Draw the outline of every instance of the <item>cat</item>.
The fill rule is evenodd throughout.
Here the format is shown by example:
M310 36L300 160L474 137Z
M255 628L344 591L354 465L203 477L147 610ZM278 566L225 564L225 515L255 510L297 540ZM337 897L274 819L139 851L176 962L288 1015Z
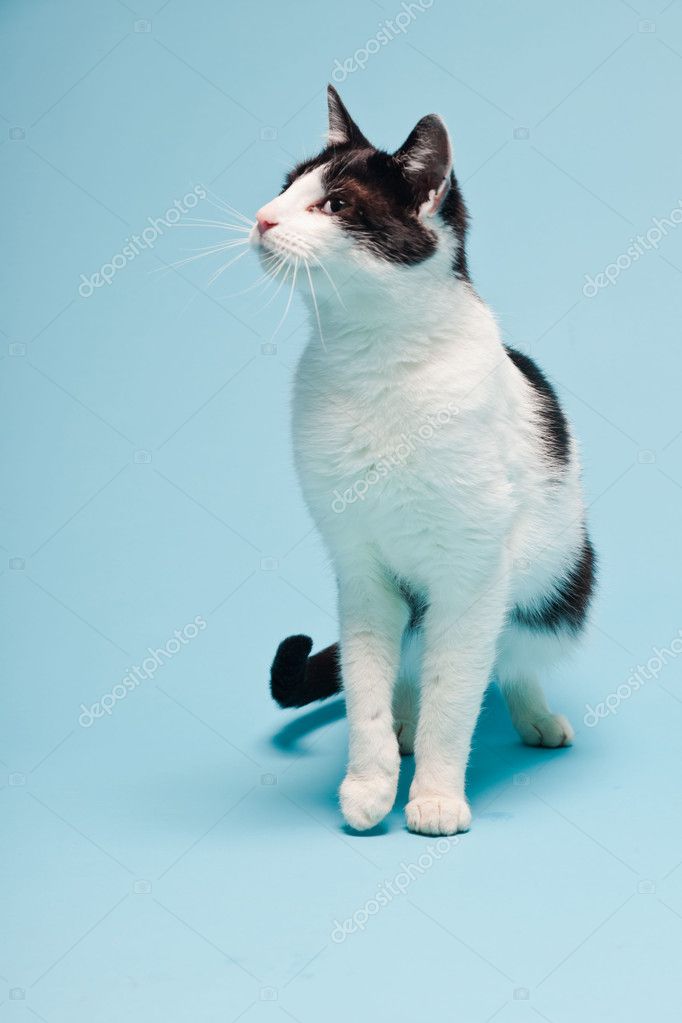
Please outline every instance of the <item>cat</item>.
M344 690L349 728L349 764L339 792L342 815L353 830L371 830L388 814L395 802L401 753L415 755L415 770L405 814L408 830L428 835L451 835L469 828L472 815L465 794L465 775L474 729L489 679L496 676L521 739L530 746L569 746L574 734L566 717L550 712L540 682L544 670L572 649L585 625L595 580L595 554L587 532L577 444L551 385L530 357L503 345L496 321L470 282L465 247L468 216L453 169L449 134L439 115L423 117L392 155L374 147L355 124L335 89L328 86L328 141L321 153L291 170L279 195L259 210L251 239L266 265L274 258L300 279L313 330L295 376L293 415L294 455L304 497L330 554L338 581L340 643L311 656L311 639L292 635L281 644L272 666L271 690L281 706L299 706Z

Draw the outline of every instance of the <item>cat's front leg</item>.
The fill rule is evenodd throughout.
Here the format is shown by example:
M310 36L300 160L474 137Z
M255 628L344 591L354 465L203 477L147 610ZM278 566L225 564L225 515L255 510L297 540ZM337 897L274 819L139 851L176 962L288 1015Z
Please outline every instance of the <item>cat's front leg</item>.
M346 822L356 830L366 830L380 822L390 810L395 800L400 764L399 748L393 728L392 695L399 664L401 639L408 615L403 600L394 586L382 577L380 570L370 560L339 574L339 601L341 632L341 661L349 730L349 762L346 776L340 788L341 807Z
M468 829L472 816L465 795L465 776L473 732L494 662L496 641L504 620L505 610L505 581L498 572L471 586L459 587L454 575L447 586L436 585L430 593L430 604L425 623L425 638L420 711L415 744L415 773L406 810L406 823L411 831L431 835L450 835Z

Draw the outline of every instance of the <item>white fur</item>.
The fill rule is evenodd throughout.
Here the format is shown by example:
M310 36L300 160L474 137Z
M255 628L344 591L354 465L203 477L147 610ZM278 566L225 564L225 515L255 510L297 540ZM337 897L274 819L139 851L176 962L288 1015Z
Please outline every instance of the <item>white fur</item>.
M571 643L571 637L539 634L507 624L509 609L518 601L531 605L576 559L582 544L583 507L577 451L572 439L570 464L558 470L547 457L538 425L536 395L504 351L494 317L470 286L451 275L455 239L437 217L428 222L439 238L436 254L414 267L396 266L367 253L314 205L323 199L321 171L304 175L265 209L278 223L261 241L267 251L309 258L310 279L302 277L306 302L315 288L324 340L321 345L317 324L300 361L295 384L293 431L297 466L304 494L330 553L338 577L342 667L350 730L349 769L340 791L343 815L355 829L375 826L394 805L399 769L399 746L416 754L416 769L406 813L408 828L427 834L451 834L470 825L463 783L471 739L485 689L495 669L521 737L532 744L558 745L571 742L570 724L548 710L537 678ZM429 606L422 629L403 638L409 614L396 584L396 576L427 597ZM390 461L387 471L373 470L404 443L410 437L408 456ZM359 494L364 495L333 510L334 493ZM345 304L340 304L326 274L334 279Z

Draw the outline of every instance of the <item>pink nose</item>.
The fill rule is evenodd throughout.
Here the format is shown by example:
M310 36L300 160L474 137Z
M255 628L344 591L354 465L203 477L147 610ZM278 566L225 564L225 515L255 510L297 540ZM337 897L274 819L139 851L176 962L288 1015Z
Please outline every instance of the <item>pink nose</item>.
M262 235L268 230L277 225L278 221L271 219L272 214L265 216L261 210L256 215L257 224L259 233Z

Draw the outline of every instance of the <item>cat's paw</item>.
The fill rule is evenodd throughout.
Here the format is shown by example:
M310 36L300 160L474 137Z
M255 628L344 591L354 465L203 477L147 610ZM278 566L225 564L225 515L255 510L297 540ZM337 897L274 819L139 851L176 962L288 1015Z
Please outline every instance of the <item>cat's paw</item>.
M397 788L397 771L395 777L391 778L384 774L378 774L372 777L360 777L348 774L341 785L339 793L342 812L345 820L349 826L358 831L365 831L377 825L389 812L394 804Z
M471 811L464 797L431 795L410 799L405 810L406 824L410 831L427 835L453 835L459 832L468 830L471 822Z
M401 755L407 756L414 754L414 747L416 732L416 723L412 721L404 719L394 720L394 729Z
M524 743L529 746L554 748L571 745L574 737L574 732L569 722L563 715L550 713L534 720L527 720L515 721L515 725Z

